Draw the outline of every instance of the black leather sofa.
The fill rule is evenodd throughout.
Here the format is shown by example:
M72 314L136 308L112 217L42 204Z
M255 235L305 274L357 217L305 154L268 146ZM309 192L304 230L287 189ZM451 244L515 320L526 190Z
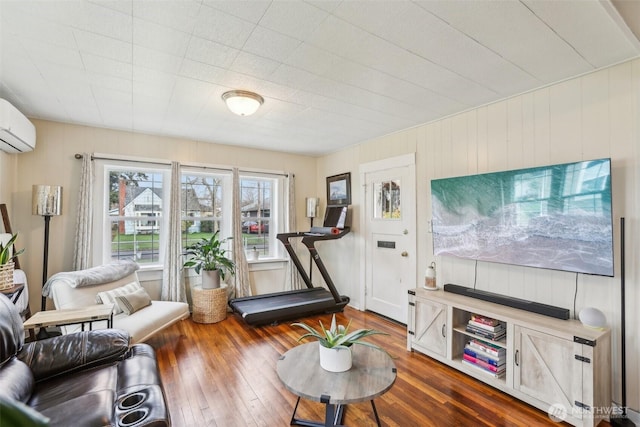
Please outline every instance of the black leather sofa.
M112 426L117 427L170 426L170 419L153 349L147 344L129 345L129 335L124 331L112 329L79 332L25 344L21 318L16 308L4 295L0 294L0 424L4 427L36 425L65 426Z

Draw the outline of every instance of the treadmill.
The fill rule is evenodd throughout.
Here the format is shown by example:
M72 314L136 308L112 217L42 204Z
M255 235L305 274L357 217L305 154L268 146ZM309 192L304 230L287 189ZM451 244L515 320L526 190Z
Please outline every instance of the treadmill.
M348 296L341 296L338 292L315 247L315 242L340 239L350 231L349 227L344 226L348 210L347 206L329 206L325 215L324 227L313 228L308 232L281 233L276 236L283 244L307 287L306 289L295 290L231 299L229 305L233 311L240 315L247 324L254 325L269 324L316 314L341 312L350 300ZM318 268L328 288L320 287L314 287L309 276L302 265L291 244L290 239L301 237L304 245L309 251L311 258ZM334 224L342 227L332 227L327 224Z

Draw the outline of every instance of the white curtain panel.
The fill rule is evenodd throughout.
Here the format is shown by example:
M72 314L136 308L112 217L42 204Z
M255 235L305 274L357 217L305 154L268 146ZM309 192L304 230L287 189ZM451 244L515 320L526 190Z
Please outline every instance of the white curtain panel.
M181 170L179 162L171 162L171 169L170 197L168 214L169 222L169 227L167 235L166 244L161 295L162 300L166 301L187 302L185 285L181 279L182 261L181 228L181 215L180 184Z
M286 232L293 232L297 231L296 220L295 182L295 175L288 172L286 180L287 191L286 193L287 197L286 201L287 205ZM293 262L289 259L286 269L284 290L294 290L301 289L304 287L302 279ZM300 246L300 239L297 238L291 241L291 246L297 253Z
M231 290L229 290L229 298L252 296L250 283L249 268L243 244L242 237L241 197L239 172L238 168L233 168L233 180L232 184L233 188L232 200L232 232L234 237L232 241L233 251L233 257L235 264L236 271L233 277L233 285Z
M93 186L93 164L91 154L83 153L80 181L80 185L76 218L76 225L74 247L73 266L73 270L81 270L91 267L92 222Z

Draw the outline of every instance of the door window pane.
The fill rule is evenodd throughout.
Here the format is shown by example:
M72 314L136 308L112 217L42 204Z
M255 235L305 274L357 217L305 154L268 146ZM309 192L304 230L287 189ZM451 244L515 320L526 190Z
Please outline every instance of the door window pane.
M401 219L401 206L400 179L395 180L385 181L374 183L373 186L374 219Z

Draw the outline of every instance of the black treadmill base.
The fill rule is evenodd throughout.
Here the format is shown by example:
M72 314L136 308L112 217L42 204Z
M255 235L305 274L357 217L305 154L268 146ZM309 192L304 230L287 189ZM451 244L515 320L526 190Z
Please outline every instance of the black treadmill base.
M342 295L340 304L336 302L331 292L323 288L316 287L314 288L274 293L233 299L228 302L230 306L247 324L254 325L270 324L279 321L295 319L316 314L342 312L349 301L348 297Z

